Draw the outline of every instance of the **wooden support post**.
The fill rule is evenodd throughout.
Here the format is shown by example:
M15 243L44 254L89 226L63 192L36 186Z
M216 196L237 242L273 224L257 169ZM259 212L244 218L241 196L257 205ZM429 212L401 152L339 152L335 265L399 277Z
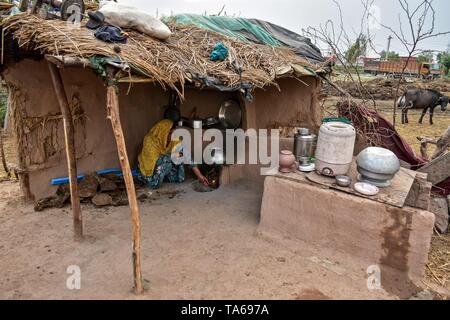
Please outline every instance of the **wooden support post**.
M58 100L63 118L65 141L65 145L67 158L69 178L70 184L71 202L73 214L74 234L75 240L78 241L82 240L83 236L83 228L82 215L79 195L78 192L77 169L76 160L75 141L73 121L68 100L66 94L60 72L57 66L50 62L48 64L55 92Z
M140 244L141 235L139 210L134 182L126 148L126 144L120 119L119 106L118 89L113 83L113 76L112 76L114 69L109 68L108 73L109 75L107 91L107 106L108 118L110 119L117 146L119 158L126 186L129 203L131 211L132 231L132 256L134 283L134 289L136 294L142 294L144 290L143 285L141 267Z
M5 155L3 143L3 131L0 127L0 156L2 160L2 162L3 168L6 173L8 178L10 178L11 175L10 172L8 165L7 166Z

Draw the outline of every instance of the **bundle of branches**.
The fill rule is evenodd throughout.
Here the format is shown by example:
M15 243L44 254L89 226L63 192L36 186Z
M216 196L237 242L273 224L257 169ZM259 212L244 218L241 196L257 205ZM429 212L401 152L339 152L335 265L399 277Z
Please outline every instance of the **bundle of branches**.
M84 27L77 28L64 22L56 20L44 20L33 14L19 14L4 20L1 24L5 33L13 35L22 49L42 54L59 55L86 58L95 56L116 57L128 63L141 74L159 83L164 87L168 86L181 94L175 84L181 84L182 89L186 79L190 80L197 75L213 77L221 81L224 85L232 87L238 85L243 81L250 83L255 87L261 88L270 85L276 85L275 80L279 77L289 75L295 77L305 75L298 73L296 66L317 70L320 66L312 65L289 48L283 47L276 48L268 46L245 42L227 37L192 26L183 26L172 23L168 24L173 34L168 40L163 42L132 30L126 30L129 40L127 44L121 45L110 44L96 39L92 31ZM228 59L222 62L214 62L210 60L210 54L217 42L223 42L228 48L230 53ZM120 49L119 55L117 49L118 45ZM243 70L241 75L239 69Z
M339 116L351 120L357 132L358 137L368 145L373 146L388 147L385 143L386 138L392 137L395 132L394 130L384 126L380 126L378 120L380 116L377 112L368 108L362 104L359 104L351 100L343 100L336 105Z

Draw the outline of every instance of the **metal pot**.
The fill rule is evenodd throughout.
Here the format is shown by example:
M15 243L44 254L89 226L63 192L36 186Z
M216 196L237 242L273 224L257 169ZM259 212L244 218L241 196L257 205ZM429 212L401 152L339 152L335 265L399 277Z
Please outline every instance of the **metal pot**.
M214 148L212 151L212 163L218 165L224 165L225 163L225 155L223 149L219 148Z
M186 117L181 117L181 119L177 122L177 126L180 127L188 126L189 124L189 119L185 118Z
M294 138L294 153L296 160L304 164L308 164L310 159L310 158L314 157L317 143L317 136L310 133L309 129L304 128L300 128Z
M191 127L194 129L202 129L203 127L203 121L201 120L191 120Z
M206 118L203 122L203 126L206 127L211 127L219 124L219 119L216 117L210 117Z
M386 187L390 186L390 181L400 169L400 162L397 156L391 151L383 148L375 147L371 147L362 151L358 156L356 161L357 163L357 169L360 174L358 178L361 181L373 184L378 187Z

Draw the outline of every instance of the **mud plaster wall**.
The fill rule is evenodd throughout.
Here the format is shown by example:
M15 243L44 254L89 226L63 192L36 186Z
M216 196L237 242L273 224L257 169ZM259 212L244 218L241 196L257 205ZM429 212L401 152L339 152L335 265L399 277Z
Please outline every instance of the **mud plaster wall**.
M248 127L252 127L269 129L283 127L307 127L316 132L321 124L322 116L322 112L318 100L320 88L320 81L314 77L305 77L300 81L291 78L287 78L279 80L279 85L280 89L274 86L263 89L256 90L254 94L255 98L252 103L246 103L246 117Z
M326 248L347 253L356 258L363 272L370 266L380 266L382 287L387 291L403 298L409 297L418 291L413 282L421 280L424 274L434 225L434 215L429 212L407 207L400 209L370 200L327 189L323 189L308 183L300 183L274 177L267 177L265 181L261 213L260 232L267 233L303 241L313 246Z
M91 70L75 69L62 70L62 75L68 98L71 102L74 97L84 112L83 123L75 127L78 173L88 173L100 170L119 167L116 146L109 121L106 117L106 89L103 82ZM259 109L252 111L256 118L248 119L247 104L235 93L224 93L208 90L186 89L185 98L181 105L182 115L189 116L195 106L200 117L216 116L221 103L228 99L238 99L245 109L243 127L269 127L277 116L281 122L287 123L293 118L297 119L300 111L304 109L307 115L314 101L311 89L317 85L314 78L307 78L305 82L310 83L312 87L287 79L281 81L281 89L287 91L282 94L274 87L256 91L253 106ZM149 84L133 85L128 95L129 84L120 84L120 106L122 123L131 163L135 166L143 138L150 128L163 117L164 108L169 102L169 93L164 91L160 86ZM25 117L42 117L51 114L60 114L59 106L54 93L46 61L25 60L11 66L3 74L8 86L18 88L22 101L23 113ZM51 129L57 138L49 144L56 146L50 157L43 162L28 163L31 194L37 199L53 194L56 188L50 184L52 178L67 176L62 120L58 120ZM41 148L39 140L32 136L29 141L31 147ZM303 121L311 121L306 116ZM293 103L295 108L290 107Z

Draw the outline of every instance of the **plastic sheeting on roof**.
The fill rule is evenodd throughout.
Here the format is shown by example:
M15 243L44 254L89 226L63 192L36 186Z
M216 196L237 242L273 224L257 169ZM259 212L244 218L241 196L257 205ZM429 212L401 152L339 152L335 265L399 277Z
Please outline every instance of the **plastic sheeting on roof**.
M190 14L179 14L165 19L174 19L176 23L187 25L194 25L200 28L213 31L229 37L236 38L245 41L268 45L276 47L281 46L287 46L293 48L297 54L308 60L310 62L316 64L321 63L325 61L319 49L309 39L289 30L274 24L262 20L254 19L236 18L224 16L209 16Z

